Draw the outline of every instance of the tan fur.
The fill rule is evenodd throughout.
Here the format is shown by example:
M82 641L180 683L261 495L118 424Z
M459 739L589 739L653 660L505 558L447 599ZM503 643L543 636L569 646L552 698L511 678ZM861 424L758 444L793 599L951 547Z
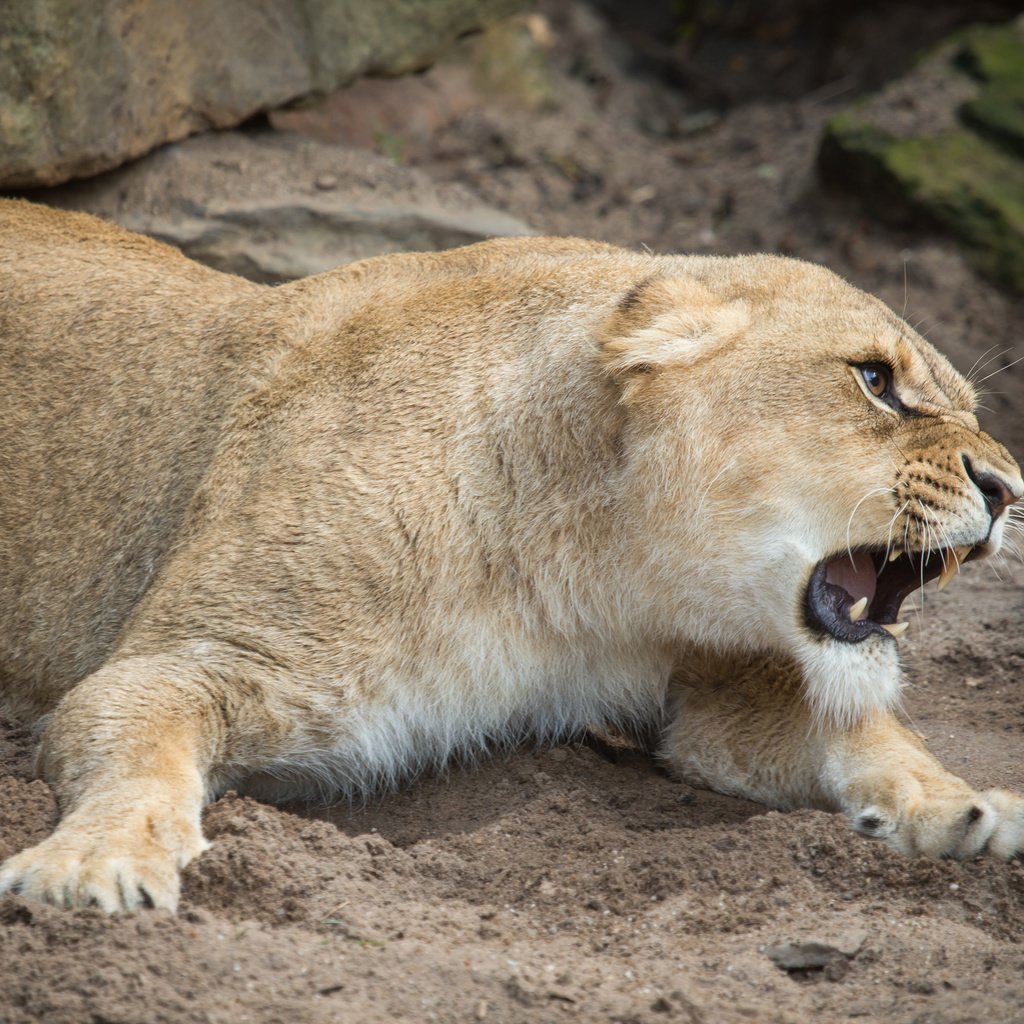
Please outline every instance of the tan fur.
M0 696L8 712L42 725L41 772L56 790L64 817L53 837L6 862L0 886L68 906L96 903L108 910L177 904L179 868L205 848L198 821L202 803L229 785L267 797L360 791L527 734L556 739L603 720L627 724L667 715L664 755L685 778L780 806L813 805L845 810L857 827L911 853L1012 855L1024 843L1024 802L1010 794L979 795L945 772L888 711L900 690L896 642L887 636L845 645L809 631L801 602L812 567L827 555L893 538L917 551L941 543L998 548L1006 514L994 525L959 456L1021 493L1020 474L1007 452L977 428L969 385L887 308L818 267L778 257L654 257L572 239L501 240L443 254L385 256L272 290L202 268L168 248L95 221L18 202L0 202L0 488ZM902 399L920 414L906 418L870 399L851 364L883 360L895 366Z

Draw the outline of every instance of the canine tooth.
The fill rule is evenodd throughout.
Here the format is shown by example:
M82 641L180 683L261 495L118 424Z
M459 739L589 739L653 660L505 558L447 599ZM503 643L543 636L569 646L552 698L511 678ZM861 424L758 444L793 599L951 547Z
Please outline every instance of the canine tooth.
M902 554L902 550L898 548L894 548L888 557L888 561L892 562L898 559Z
M939 576L937 590L941 591L947 586L958 573L960 566L959 561L954 557L949 557L944 566Z
M862 597L849 608L849 618L851 622L856 622L862 618L867 607L868 601L868 597Z
M973 549L973 545L965 545L954 548L954 551L958 562L962 565Z
M882 628L888 632L895 638L899 638L906 632L909 627L909 622L904 621L892 624L882 624Z

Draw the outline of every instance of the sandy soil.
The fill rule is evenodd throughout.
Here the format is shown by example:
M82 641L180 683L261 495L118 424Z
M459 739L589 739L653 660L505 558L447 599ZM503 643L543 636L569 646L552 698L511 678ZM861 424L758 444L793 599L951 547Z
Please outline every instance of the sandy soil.
M508 752L355 806L274 808L229 794L207 810L206 829L214 848L186 871L182 912L108 918L95 911L64 913L13 897L0 900L0 1022L88 1022L555 1021L574 1018L614 1022L846 1021L855 1018L921 1024L1024 1021L1024 866L981 861L964 864L908 859L852 834L843 819L818 812L782 813L680 785L640 752L595 742L581 746ZM653 249L728 252L771 249L825 262L905 313L964 369L987 359L982 377L1018 356L1023 306L978 281L942 239L889 232L865 220L848 201L821 193L812 170L821 121L836 105L830 89L768 104L750 101L714 116L658 82L636 79L630 52L610 43L599 21L576 7L552 13L557 110L533 113L499 101L467 101L405 157L441 180L458 181L545 231L588 235ZM907 640L907 716L946 763L976 784L1024 788L1024 595L1020 560L970 568L942 596L929 589ZM55 822L51 793L31 776L31 737L12 722L0 729L0 858L43 837ZM1024 452L1024 374L1020 365L990 379L989 422L1019 452ZM848 949L822 968L784 971L765 952L772 946L815 939Z

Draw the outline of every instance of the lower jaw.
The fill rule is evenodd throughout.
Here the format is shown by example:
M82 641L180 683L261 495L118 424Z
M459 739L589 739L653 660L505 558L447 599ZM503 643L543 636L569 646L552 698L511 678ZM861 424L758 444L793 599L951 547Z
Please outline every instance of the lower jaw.
M804 690L814 720L819 726L848 728L868 715L890 710L898 701L902 687L902 675L895 643L857 644L811 641L801 653L798 659L803 674Z

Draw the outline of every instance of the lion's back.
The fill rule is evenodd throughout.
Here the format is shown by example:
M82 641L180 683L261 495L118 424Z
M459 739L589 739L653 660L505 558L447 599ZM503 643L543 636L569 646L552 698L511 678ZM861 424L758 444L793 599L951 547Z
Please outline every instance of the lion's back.
M0 688L17 689L20 698L34 689L69 686L103 659L128 612L153 575L216 441L217 426L238 388L240 350L231 333L232 310L258 291L255 285L199 267L169 247L80 214L71 214L16 200L0 202L0 472Z

